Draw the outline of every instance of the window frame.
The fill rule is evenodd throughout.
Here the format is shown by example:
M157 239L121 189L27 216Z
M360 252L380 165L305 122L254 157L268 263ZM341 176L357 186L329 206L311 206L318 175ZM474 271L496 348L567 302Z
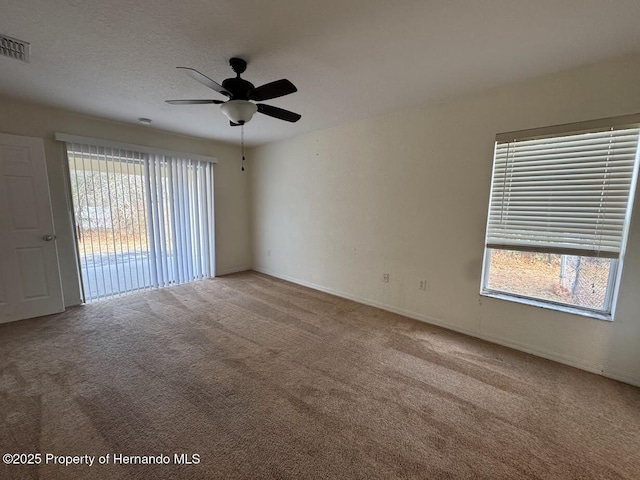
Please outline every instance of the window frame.
M488 246L487 242L495 169L495 145L506 140L513 139L555 138L565 135L577 134L603 128L636 127L640 126L640 114L629 115L561 125L497 134L495 138L490 189L490 195L488 206L480 287L480 295L487 297L499 299L608 321L614 320L620 285L622 276L624 256L628 240L629 228L640 174L640 139L636 151L636 160L632 174L628 205L625 214L625 226L620 247L620 252L617 258L611 258L603 309L596 309L550 300L489 288L488 284L490 272L490 258L492 250L510 250L506 247L502 249ZM536 253L536 250L517 249L523 252L529 252Z
M533 306L590 317L602 320L613 321L622 268L621 267L621 259L611 258L611 262L605 296L605 309L601 310L587 307L581 307L566 303L519 294L491 288L487 287L490 270L490 254L493 249L485 246L483 258L482 274L480 295L492 298L500 299ZM535 252L520 250L526 253L537 253Z

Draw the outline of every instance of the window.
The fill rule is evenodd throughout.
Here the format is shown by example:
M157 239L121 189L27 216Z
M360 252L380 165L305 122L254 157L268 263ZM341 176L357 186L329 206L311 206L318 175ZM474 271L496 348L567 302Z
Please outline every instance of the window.
M498 135L496 139L485 249L481 294L612 320L638 171L638 145L640 115Z
M87 302L144 289L161 287L213 277L215 273L214 220L214 175L212 158L90 139L59 134L57 138L66 142L70 185L76 225L77 249L84 296Z

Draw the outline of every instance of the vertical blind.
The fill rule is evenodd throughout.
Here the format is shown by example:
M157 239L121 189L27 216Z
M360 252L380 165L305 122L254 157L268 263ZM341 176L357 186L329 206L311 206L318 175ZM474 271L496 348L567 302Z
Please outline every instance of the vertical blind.
M166 286L211 277L215 274L214 218L214 165L208 161L176 156L76 143L67 140L66 144L78 240L78 247L86 301L141 289Z
M211 277L214 271L213 258L214 239L213 230L213 166L208 162L194 161L187 158L177 158L158 155L148 155L145 160L146 197L149 208L148 226L151 261L151 275L153 286L163 286Z
M569 133L541 138L520 138L496 141L486 241L486 247L617 258L621 252L637 171L639 130L636 125L578 133Z

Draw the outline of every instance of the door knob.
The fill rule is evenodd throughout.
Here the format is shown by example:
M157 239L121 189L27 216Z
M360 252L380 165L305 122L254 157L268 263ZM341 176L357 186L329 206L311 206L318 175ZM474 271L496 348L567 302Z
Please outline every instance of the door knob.
M55 239L56 238L55 235L53 235L47 234L42 237L44 241L51 241Z

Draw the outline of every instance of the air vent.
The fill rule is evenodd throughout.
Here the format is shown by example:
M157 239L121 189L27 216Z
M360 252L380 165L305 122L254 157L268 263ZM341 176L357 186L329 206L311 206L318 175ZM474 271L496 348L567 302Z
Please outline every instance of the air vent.
M30 45L29 43L16 39L0 34L0 55L6 56L15 59L20 60L29 64Z

